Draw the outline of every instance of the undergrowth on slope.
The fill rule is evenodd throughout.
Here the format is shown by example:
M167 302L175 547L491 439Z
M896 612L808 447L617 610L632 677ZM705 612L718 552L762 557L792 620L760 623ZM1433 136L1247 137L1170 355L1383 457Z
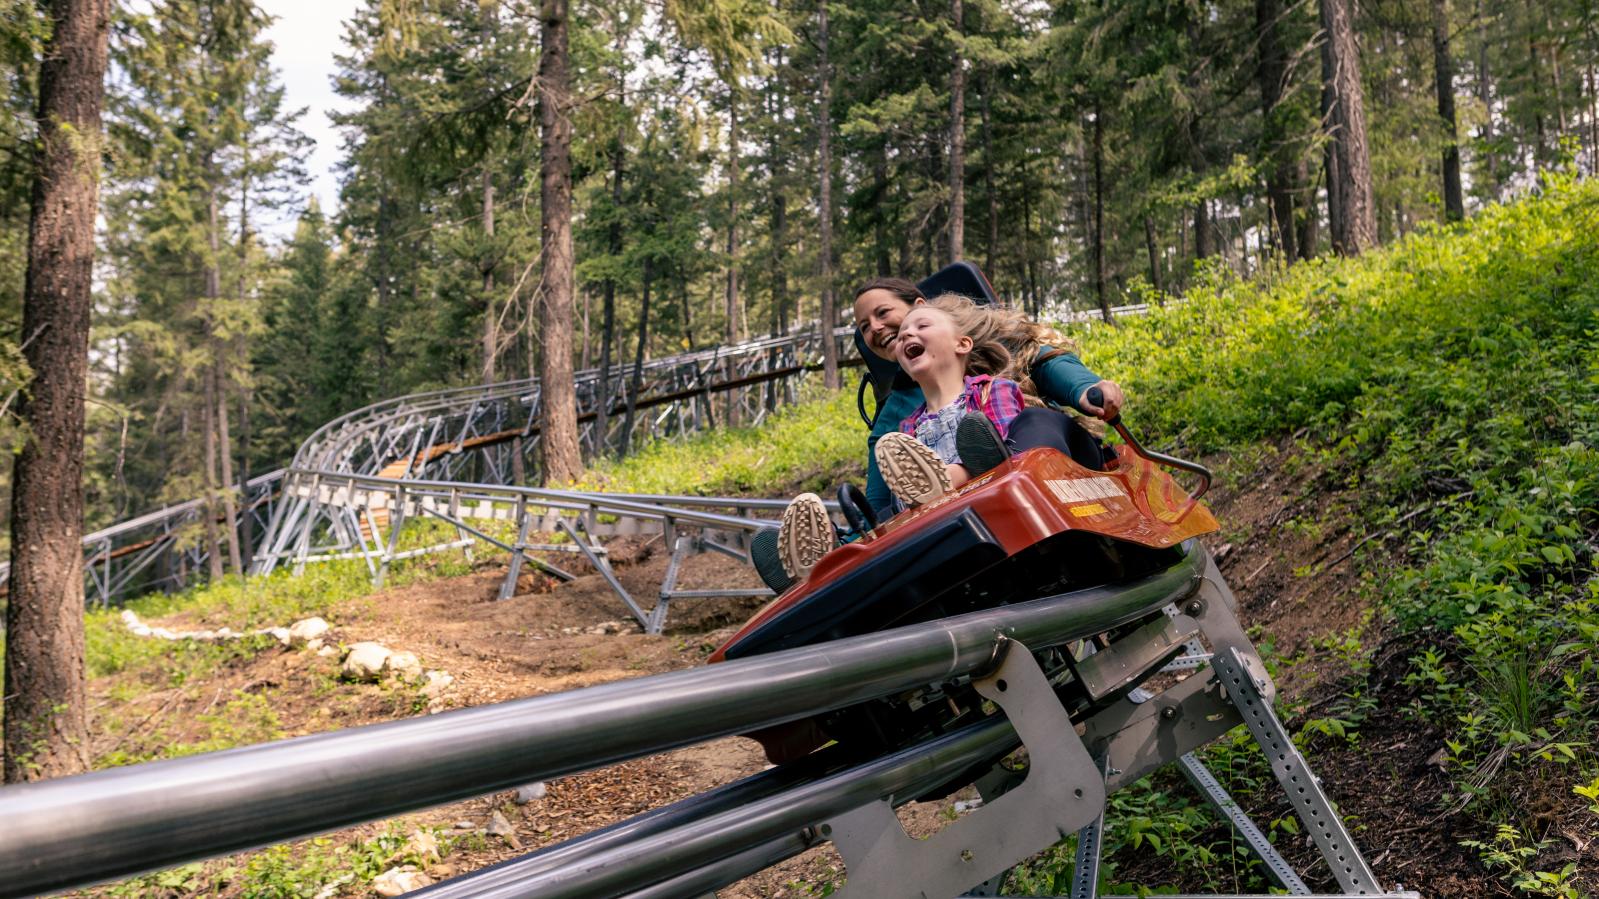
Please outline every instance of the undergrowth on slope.
M594 462L578 488L612 492L760 496L771 496L793 489L824 492L835 486L842 473L858 478L865 465L864 426L857 412L854 389L828 393L811 384L798 404L779 408L757 425L709 430L680 441L659 440L623 460ZM844 378L850 383L859 375L846 368Z
M1555 860L1540 869L1544 849L1554 849L1564 828L1590 834L1599 828L1599 810L1583 790L1599 782L1594 734L1599 727L1599 291L1599 187L1556 175L1537 199L1485 210L1466 224L1422 231L1358 260L1319 260L1246 283L1213 270L1184 299L1112 328L1097 328L1083 339L1101 369L1127 386L1140 427L1192 451L1234 449L1299 431L1322 466L1359 495L1370 541L1360 558L1385 568L1365 581L1391 633L1412 641L1409 684L1420 695L1413 708L1389 711L1441 729L1453 790L1437 800L1439 816L1466 815L1483 837L1468 844L1515 888L1529 895L1576 896L1580 874Z

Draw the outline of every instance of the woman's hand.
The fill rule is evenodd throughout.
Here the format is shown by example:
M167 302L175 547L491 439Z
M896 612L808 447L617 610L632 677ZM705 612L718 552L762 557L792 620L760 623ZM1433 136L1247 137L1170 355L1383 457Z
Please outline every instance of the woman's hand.
M1077 403L1079 409L1098 418L1108 421L1116 417L1120 412L1125 402L1125 397L1119 385L1110 380L1101 380L1083 392ZM1088 395L1096 387L1102 392L1103 406L1097 406L1089 402Z

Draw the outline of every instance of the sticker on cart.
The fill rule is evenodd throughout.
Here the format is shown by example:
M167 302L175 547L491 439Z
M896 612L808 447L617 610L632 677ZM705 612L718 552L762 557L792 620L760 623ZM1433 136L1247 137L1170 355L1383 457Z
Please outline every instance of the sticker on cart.
M1064 503L1094 502L1106 499L1125 499L1127 495L1119 480L1102 476L1093 478L1061 479L1045 480L1046 484L1057 499Z

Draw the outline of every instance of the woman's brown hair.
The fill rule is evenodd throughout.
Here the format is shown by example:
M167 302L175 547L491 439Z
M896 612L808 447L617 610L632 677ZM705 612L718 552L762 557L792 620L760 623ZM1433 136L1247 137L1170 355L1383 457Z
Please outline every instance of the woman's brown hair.
M912 282L904 278L892 277L881 277L870 280L856 289L852 299L857 299L863 294L873 290L887 290L907 305L912 305L918 300L926 299L921 290Z

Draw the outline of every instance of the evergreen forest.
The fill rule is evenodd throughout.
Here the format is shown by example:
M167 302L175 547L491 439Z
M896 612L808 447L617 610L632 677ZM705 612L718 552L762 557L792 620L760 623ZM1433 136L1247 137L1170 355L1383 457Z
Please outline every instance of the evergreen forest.
M1334 251L1351 254L1535 189L1540 171L1571 165L1590 172L1599 140L1599 15L1588 3L1450 0L1119 2L968 0L766 4L741 0L582 0L571 5L563 46L565 94L545 92L549 5L521 0L369 0L343 28L336 89L347 100L336 210L309 201L304 109L289 108L263 32L270 19L252 0L162 0L112 9L95 279L86 470L88 529L279 466L322 422L373 400L428 388L537 376L543 331L570 328L570 365L621 370L634 361L848 317L852 286L878 274L920 277L957 257L978 262L1001 296L1040 315L1181 296L1197 273L1223 268L1244 276ZM10 88L0 120L0 370L13 389L25 380L21 307L38 62L50 25L40 5L12 0L0 21L0 67ZM547 112L567 125L571 273L545 271ZM564 281L571 288L561 317L540 311Z
M6 446L0 776L0 896L102 881L71 896L396 896L684 802L721 822L865 769L824 769L862 747L826 730L896 702L920 717L869 745L911 765L951 764L915 750L1001 724L1010 621L1081 612L1014 661L1068 706L1079 783L1113 788L1096 825L1058 825L989 882L996 894L1364 892L1361 876L1438 897L1596 895L1599 863L1599 4L1558 0L357 0L332 63L336 110L299 107L285 85L270 0L0 0L0 441ZM755 551L790 497L860 481L866 463L852 354L817 339L785 370L770 343L742 349L771 367L727 381L719 420L710 385L671 383L649 401L704 400L673 438L629 437L646 363L732 344L852 325L856 287L878 277L922 278L958 260L978 265L1002 301L1071 338L1147 444L1209 465L1203 544L1063 525L998 560L911 541L984 525L974 496L1003 505L1042 459L1086 483L1125 480L1134 448L1095 472L1037 453L895 520L810 534L833 558L775 580ZM642 870L681 845L623 826L593 842L595 884L703 892L706 871L737 896L831 895L850 875L828 840L840 809L815 802L783 810L816 816L764 844L691 847L698 869ZM360 474L304 466L252 493L330 421L384 399L469 387L471 409L362 449ZM849 801L901 800L910 845L984 808L966 762ZM838 600L903 604L859 633L815 612L795 651L720 663L729 646L788 614L774 595ZM136 767L244 746L261 753L214 791L169 786L242 754ZM61 858L124 857L105 871L17 855L15 847L65 821ZM247 797L170 835L147 823L185 802ZM324 115L337 130L336 191L320 192L312 155ZM774 759L743 736L811 727L802 760ZM838 579L915 549L901 580ZM301 753L313 775L277 790L271 763ZM1183 522L1148 487L1139 526ZM1112 622L1094 615L1136 593L1146 606ZM606 416L626 408L618 451L605 446ZM83 534L132 519L120 545ZM803 706L826 675L835 705ZM95 838L132 820L137 840ZM537 769L557 741L568 766ZM1138 746L1121 771L1106 747Z

